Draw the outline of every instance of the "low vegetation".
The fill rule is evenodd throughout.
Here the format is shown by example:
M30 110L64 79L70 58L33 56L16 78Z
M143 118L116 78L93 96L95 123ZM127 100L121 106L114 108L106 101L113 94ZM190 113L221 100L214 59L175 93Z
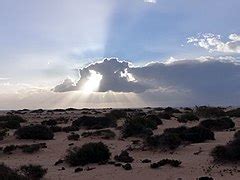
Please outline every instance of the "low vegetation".
M29 164L31 165L25 165L20 167L20 170L23 175L25 175L28 179L37 180L43 178L46 173L47 173L47 169L44 168L40 165L35 165Z
M161 160L156 163L153 163L149 166L154 169L158 168L162 166L169 165L173 167L179 167L180 166L182 162L178 160L168 159L163 159Z
M18 129L15 133L16 137L20 139L26 139L43 140L49 140L53 139L54 135L52 131L47 127L42 125L28 125L30 126L25 126Z
M114 159L119 162L130 163L131 163L135 160L130 156L129 157L129 153L125 150L126 151L123 151L118 155L115 156Z
M92 129L100 129L112 127L116 127L116 121L107 117L101 117L87 116L83 116L81 117L76 120L72 122L72 126L81 128Z
M140 117L134 117L134 118L126 120L124 124L121 132L123 137L125 138L130 137L143 137L147 136L152 135L152 130L157 128L157 123L156 121L152 121L146 118Z
M229 129L235 127L235 123L233 122L231 118L223 117L225 118L209 119L201 121L199 125L206 128L213 130L218 131Z
M189 113L185 113L180 116L179 116L177 120L179 121L177 122L185 123L191 121L198 121L199 119L194 113L190 112Z
M109 129L104 129L106 130L99 130L95 131L83 132L81 135L84 137L90 137L88 136L95 137L99 137L103 139L114 139L116 135L113 131Z
M21 116L15 115L6 115L4 116L0 116L0 128L16 129L20 127L20 123L22 122L26 122L25 121Z
M67 139L68 137L68 140L72 140L76 141L79 140L80 136L79 134L71 133L72 134L68 135Z
M23 175L19 174L16 170L14 170L3 164L0 164L0 179L3 180L28 180L28 178Z
M4 139L5 136L6 138L8 130L6 129L1 129L0 127L0 141Z
M170 128L165 130L163 134L159 135L154 135L147 138L146 141L147 146L152 147L150 148L170 149L175 149L180 146L183 142L196 143L205 142L203 141L210 140L214 140L214 134L211 130L201 127L197 127L199 126L189 128L182 126L183 127L174 128Z
M72 166L76 166L83 165L81 166L91 163L97 163L104 162L109 160L111 154L107 146L101 142L97 143L89 143L85 144L81 147L76 147L69 149L65 158L66 162L70 164Z
M240 117L240 108L235 108L237 109L233 109L226 112L227 116L232 117Z
M221 117L226 115L225 111L222 108L218 107L202 106L197 106L195 109L195 114L200 117L208 118L215 117Z
M217 146L212 150L211 154L213 157L215 161L228 162L239 162L240 160L240 142L239 131L235 133L233 141L231 141L225 145L221 145Z

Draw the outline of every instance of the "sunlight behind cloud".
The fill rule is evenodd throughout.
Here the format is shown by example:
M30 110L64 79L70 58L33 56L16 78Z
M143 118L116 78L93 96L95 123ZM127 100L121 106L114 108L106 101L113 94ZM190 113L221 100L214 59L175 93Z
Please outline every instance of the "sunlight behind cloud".
M80 90L84 92L85 93L90 93L98 91L99 86L102 79L102 75L99 73L93 70L89 70L90 74L90 75L87 79L85 83Z

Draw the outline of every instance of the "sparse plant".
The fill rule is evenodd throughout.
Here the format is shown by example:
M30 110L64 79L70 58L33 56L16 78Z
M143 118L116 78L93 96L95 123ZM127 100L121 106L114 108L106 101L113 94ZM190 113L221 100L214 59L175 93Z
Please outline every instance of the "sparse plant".
M223 117L225 118L209 119L201 121L199 125L206 128L217 131L225 130L226 129L230 129L234 127L235 127L235 123L233 122L231 118Z
M68 163L72 166L85 165L91 163L96 163L103 162L109 160L111 154L107 146L101 142L97 143L89 143L85 144L81 147L75 147L68 150L67 154L65 159L67 163Z
M178 118L177 120L182 123L185 123L189 121L198 121L199 119L194 113L190 112L189 113L185 113L183 114L179 117Z
M157 123L155 121L151 121L145 118L141 117L137 117L130 119L126 120L124 124L121 132L123 137L125 138L133 136L136 137L140 137L152 135L152 130L157 128Z
M111 139L115 138L116 134L112 131L110 129L106 129L104 130L100 130L88 132L83 132L82 135L83 137L96 136L97 136L104 139Z
M37 180L43 178L43 176L47 173L47 169L44 168L40 165L35 165L29 164L31 165L25 165L20 167L20 171L27 177L30 179Z
M112 127L116 127L116 121L107 117L101 117L87 116L83 116L81 117L76 120L72 122L72 126L75 126L80 128L93 129L100 129Z
M20 174L19 174L14 170L10 168L3 164L0 164L0 179L3 180L29 180L28 178Z
M47 127L42 125L28 125L30 126L25 126L18 129L15 133L16 137L20 139L27 139L44 140L49 140L53 139L54 135L52 131Z

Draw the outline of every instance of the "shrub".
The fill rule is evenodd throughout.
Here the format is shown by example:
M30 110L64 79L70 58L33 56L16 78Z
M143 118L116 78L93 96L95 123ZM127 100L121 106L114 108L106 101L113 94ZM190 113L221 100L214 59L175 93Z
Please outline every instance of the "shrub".
M106 113L106 117L107 117L114 120L118 120L118 119L127 117L127 114L125 110L117 109L113 109L115 110L111 110L107 115Z
M148 115L147 114L146 119L150 121L156 122L157 125L162 125L163 123L161 119L156 115Z
M84 137L94 136L98 136L104 139L111 139L115 138L116 134L112 131L108 129L104 130L99 130L91 132L83 132L82 135Z
M158 168L165 165L169 165L173 167L179 167L180 166L182 162L178 160L168 159L163 159L161 160L156 163L151 164L150 167L154 169L157 168Z
M41 146L40 144L32 144L30 145L25 145L20 148L22 148L22 152L27 153L32 153L36 152L40 150Z
M226 114L222 108L216 107L202 106L198 106L200 107L196 107L195 110L195 114L200 117L206 117L204 118L214 117L218 117L225 116Z
M147 136L146 143L149 147L155 148L166 149L171 149L171 150L175 149L181 145L182 141L180 137L176 134L172 134L164 133L161 135L155 135L148 137Z
M215 180L211 177L203 176L204 177L200 177L196 180Z
M150 147L164 149L175 149L179 146L185 141L192 143L198 143L203 142L206 140L214 140L214 134L211 130L201 127L197 127L187 128L183 126L176 128L171 128L165 129L163 134L159 135L155 135L147 138L146 140L146 144Z
M6 129L1 129L0 127L0 141L3 140L4 137L8 135L7 134L8 130Z
M170 114L177 113L181 113L181 111L175 108L169 107L168 107L164 109L164 112Z
M0 179L3 180L28 180L28 178L24 176L19 174L14 170L13 170L5 165L4 164L0 164Z
M9 145L5 147L4 146L3 153L7 154L11 154L12 152L13 151L17 149L17 146L15 145Z
M235 108L237 109L233 109L226 112L227 116L234 117L240 117L240 108Z
M97 143L89 143L85 144L81 147L75 147L71 149L69 149L67 154L66 157L66 162L70 164L72 166L85 165L91 163L97 163L109 160L111 154L107 146L101 142Z
M63 132L67 132L65 133L72 132L79 131L79 127L75 126L71 125L73 126L69 126L61 128Z
M132 168L131 164L127 163L128 164L122 165L123 169L127 170L131 170Z
M116 123L115 120L113 120L107 117L95 117L87 116L83 116L81 117L76 120L72 122L72 126L75 126L80 128L84 127L82 128L93 129L99 129L111 127L116 127Z
M40 165L35 165L29 164L31 165L25 165L20 167L20 169L23 174L30 179L40 179L47 173L47 169L42 168L42 166Z
M76 141L79 140L80 136L79 134L71 133L72 134L68 135L67 139L68 137L68 140L72 140Z
M183 136L183 140L186 141L193 143L199 143L203 142L207 140L214 140L215 138L214 139L214 134L211 130L201 127L191 127L193 128L189 128L184 132Z
M235 131L234 138L236 139L240 139L240 131L239 129L236 133Z
M61 132L62 131L62 127L58 126L49 126L49 128L52 132L56 133L54 132Z
M140 137L145 136L152 135L152 129L156 129L157 127L157 123L153 121L148 120L148 119L140 117L134 117L136 118L126 120L123 126L122 132L121 132L124 138L131 137L131 136Z
M160 112L160 114L159 112L157 116L162 119L169 119L167 120L171 119L171 115L167 113L163 112Z
M54 135L52 131L50 129L45 126L41 125L29 125L31 126L27 126L19 128L15 133L16 137L20 139L26 139L43 140L48 140L53 139Z
M179 117L178 116L178 121L181 122L185 123L189 121L197 121L200 119L193 113L192 112L183 114Z
M114 158L115 160L119 162L130 163L134 161L134 160L130 155L129 157L129 153L127 151L123 151L119 154L121 155L116 155Z
M13 120L20 122L20 123L25 122L27 121L25 120L20 116L18 115L6 115L4 116L0 116L0 122L6 121Z
M26 122L25 121L21 116L15 115L7 115L5 116L0 116L0 127L5 128L12 129L16 129L20 127L20 123L22 122Z
M235 162L240 161L240 139L238 137L234 139L234 140L223 146L224 145L217 146L211 151L211 155L212 155L215 161L220 161L227 162L225 161L231 162Z
M227 118L220 118L218 119L209 119L201 121L199 125L206 128L213 130L219 131L232 128L236 125L235 124L232 120L233 119Z
M57 121L55 120L44 120L46 121L42 121L41 124L44 125L49 126L53 126L57 125Z

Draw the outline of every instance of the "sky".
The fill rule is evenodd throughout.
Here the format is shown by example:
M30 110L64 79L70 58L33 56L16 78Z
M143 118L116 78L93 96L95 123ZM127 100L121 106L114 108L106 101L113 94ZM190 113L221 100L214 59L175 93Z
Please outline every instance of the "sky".
M173 1L165 0L50 0L33 1L29 0L0 0L0 109L44 108L89 107L99 108L108 107L178 106L211 105L240 105L239 89L240 85L240 24L239 17L240 0L215 0L207 1L177 0Z

